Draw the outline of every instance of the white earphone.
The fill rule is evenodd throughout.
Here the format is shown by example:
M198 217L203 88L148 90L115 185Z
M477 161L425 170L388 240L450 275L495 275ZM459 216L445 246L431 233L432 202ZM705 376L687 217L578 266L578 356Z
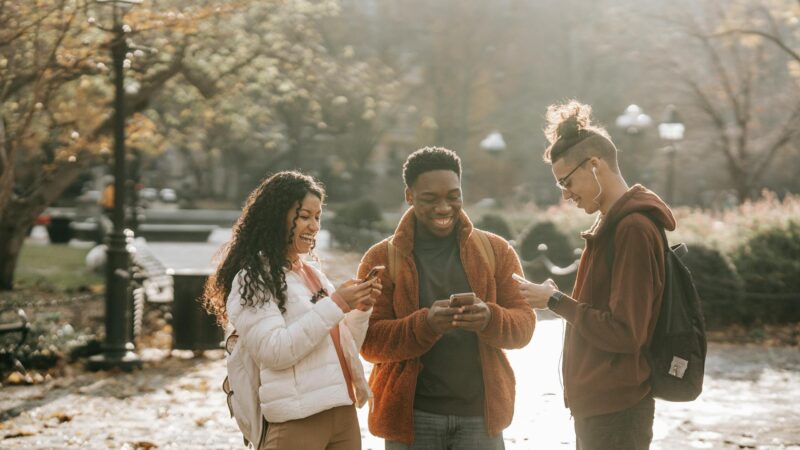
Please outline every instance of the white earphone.
M599 182L598 178L596 173L597 167L593 166L592 168L592 172L593 174L599 190L598 194L593 198L593 202L599 205L599 203L597 200L602 194L603 191L602 186Z

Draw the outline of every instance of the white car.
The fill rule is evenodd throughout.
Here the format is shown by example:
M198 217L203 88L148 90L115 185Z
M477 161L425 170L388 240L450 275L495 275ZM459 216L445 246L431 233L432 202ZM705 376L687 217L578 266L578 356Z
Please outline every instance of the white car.
M139 192L139 199L147 201L153 201L158 199L158 190L154 188L142 188Z
M173 203L177 201L177 195L175 189L165 188L159 191L159 196L162 201L166 203Z

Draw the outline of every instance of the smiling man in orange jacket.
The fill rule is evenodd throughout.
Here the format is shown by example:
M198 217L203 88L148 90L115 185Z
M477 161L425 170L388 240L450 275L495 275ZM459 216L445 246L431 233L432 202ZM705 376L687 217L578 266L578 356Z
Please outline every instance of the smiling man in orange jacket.
M383 272L381 280L384 288L374 307L362 352L366 359L374 364L369 384L374 394L368 427L373 434L386 438L386 450L407 449L475 449L490 450L503 448L502 430L510 424L513 416L515 396L515 377L502 349L523 347L530 341L535 325L535 315L521 295L511 275L522 273L518 257L508 242L498 236L475 229L462 208L461 173L460 159L454 152L441 148L425 148L411 154L404 165L405 197L411 207L401 219L394 235L372 247L365 255L359 268L359 277L363 278L374 265L395 266ZM451 294L474 292L469 306L452 306L449 299ZM396 257L389 261L390 244Z

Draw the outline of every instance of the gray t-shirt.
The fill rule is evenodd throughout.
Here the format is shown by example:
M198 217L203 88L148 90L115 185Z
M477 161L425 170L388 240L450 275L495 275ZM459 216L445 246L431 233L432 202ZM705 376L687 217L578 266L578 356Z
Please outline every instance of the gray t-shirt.
M443 335L426 354L421 356L422 368L418 378L414 404L415 409L438 414L464 416L484 416L484 385L476 333L463 330L451 330ZM450 294L473 291L470 287L462 264L456 231L443 238L434 235L418 223L415 230L414 256L418 274L420 308L430 307L435 300L449 299Z

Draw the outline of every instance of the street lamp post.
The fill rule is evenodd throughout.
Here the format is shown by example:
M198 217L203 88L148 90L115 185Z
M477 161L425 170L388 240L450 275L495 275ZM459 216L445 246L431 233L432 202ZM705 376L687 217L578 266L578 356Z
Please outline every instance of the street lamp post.
M124 67L128 46L126 40L126 28L122 23L119 10L141 3L142 0L97 0L98 3L110 4L113 9L113 26L111 30L113 37L110 45L114 71L114 84L115 88L113 129L114 143L114 192L113 229L107 240L107 248L105 308L105 340L102 353L89 359L88 367L92 370L102 370L116 368L127 370L141 367L142 363L137 354L132 351L132 345L127 341L130 334L128 331L130 310L128 296L130 260L127 248L124 224L125 218L125 197L126 189L125 148Z
M648 166L644 159L642 142L643 132L652 125L652 118L644 112L642 108L635 104L632 104L625 108L625 112L616 118L616 126L623 131L628 136L627 140L632 148L631 149L630 158L624 158L623 161L625 169L625 173L631 175L634 181L638 182L640 180L646 184L649 182L649 171L642 168Z
M480 147L491 155L498 156L504 152L507 147L503 137L501 133L497 131L491 131L480 143Z
M638 135L652 124L652 119L649 115L645 114L641 107L635 104L630 104L625 110L623 114L617 117L616 121L616 125L630 135Z
M658 128L660 138L669 143L666 149L668 157L668 172L666 189L667 199L668 203L672 204L675 197L675 161L676 157L677 143L682 140L684 136L685 128L679 117L676 107L670 104L665 108L664 117Z
M479 143L480 147L489 154L496 158L503 154L507 147L504 139L502 135L499 131L492 131ZM496 182L492 182L489 191L489 193L494 200L497 201L498 187ZM499 164L496 160L492 162L496 169L491 172L497 173L499 168Z

